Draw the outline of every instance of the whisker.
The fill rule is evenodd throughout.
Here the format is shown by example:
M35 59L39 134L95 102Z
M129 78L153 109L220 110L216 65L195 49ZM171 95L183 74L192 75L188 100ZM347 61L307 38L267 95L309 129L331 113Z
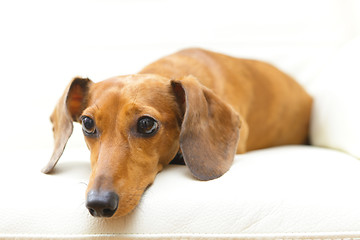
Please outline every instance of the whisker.
M88 184L89 183L83 182L79 182L79 184L82 184L86 186L87 188Z

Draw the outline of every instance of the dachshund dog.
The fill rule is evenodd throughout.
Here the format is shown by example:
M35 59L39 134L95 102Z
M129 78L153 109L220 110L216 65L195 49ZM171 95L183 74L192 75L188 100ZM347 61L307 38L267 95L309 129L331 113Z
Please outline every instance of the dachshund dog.
M86 205L91 215L98 217L124 216L135 208L146 188L153 183L155 175L174 159L181 156L195 178L202 180L211 180L221 176L231 167L235 153L244 153L252 150L288 144L304 144L307 140L312 99L299 84L290 77L271 65L260 61L240 59L200 49L186 49L161 59L149 65L137 74L115 77L96 83L86 78L76 77L69 83L50 118L52 123L55 142L54 152L47 166L43 170L44 174L51 172L60 158L73 129L73 121L81 123L85 141L91 153L91 174L86 194Z

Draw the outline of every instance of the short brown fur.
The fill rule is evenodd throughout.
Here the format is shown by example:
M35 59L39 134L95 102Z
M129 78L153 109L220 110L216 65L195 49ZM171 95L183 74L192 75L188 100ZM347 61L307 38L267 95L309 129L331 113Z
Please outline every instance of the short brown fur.
M200 49L186 49L161 59L149 65L137 74L112 78L98 83L93 83L87 79L76 78L69 84L51 116L54 127L55 147L53 155L48 165L42 170L49 173L55 166L72 132L72 120L81 122L79 117L86 116L95 120L97 133L91 136L85 136L85 140L91 152L91 163L92 171L87 190L105 191L113 191L120 196L115 216L127 215L138 203L144 191L153 181L156 175L160 171L180 152L193 175L200 180L210 180L221 176L230 168L235 153L242 153L252 150L287 144L303 144L307 140L312 100L302 87L290 77L269 64L260 61L240 59ZM159 124L158 130L154 136L143 136L137 132L137 121L146 115L156 119Z

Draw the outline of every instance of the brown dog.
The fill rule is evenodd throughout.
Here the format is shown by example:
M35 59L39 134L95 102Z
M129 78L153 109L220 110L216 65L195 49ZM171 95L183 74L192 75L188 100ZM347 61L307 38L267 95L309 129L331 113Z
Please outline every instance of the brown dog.
M239 59L200 49L187 49L161 59L149 65L138 74L116 77L97 83L84 78L76 78L71 81L55 108L51 118L54 129L55 147L53 155L43 172L48 174L55 166L72 132L72 121L81 123L87 145L91 152L91 163L92 171L87 190L87 207L93 216L108 217L125 215L134 209L146 188L151 184L159 171L181 153L186 164L194 176L202 181L218 178L230 168L235 154L257 149L286 144L303 144L307 138L312 101L311 97L294 80L271 65L259 61Z

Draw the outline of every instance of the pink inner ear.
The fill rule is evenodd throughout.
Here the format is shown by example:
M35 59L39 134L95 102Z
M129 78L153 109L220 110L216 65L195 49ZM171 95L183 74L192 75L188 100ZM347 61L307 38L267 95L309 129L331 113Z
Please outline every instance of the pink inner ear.
M67 103L68 109L70 113L73 118L77 118L81 113L83 100L84 98L84 93L82 88L80 85L76 85L72 87L71 91L70 91L67 99Z

